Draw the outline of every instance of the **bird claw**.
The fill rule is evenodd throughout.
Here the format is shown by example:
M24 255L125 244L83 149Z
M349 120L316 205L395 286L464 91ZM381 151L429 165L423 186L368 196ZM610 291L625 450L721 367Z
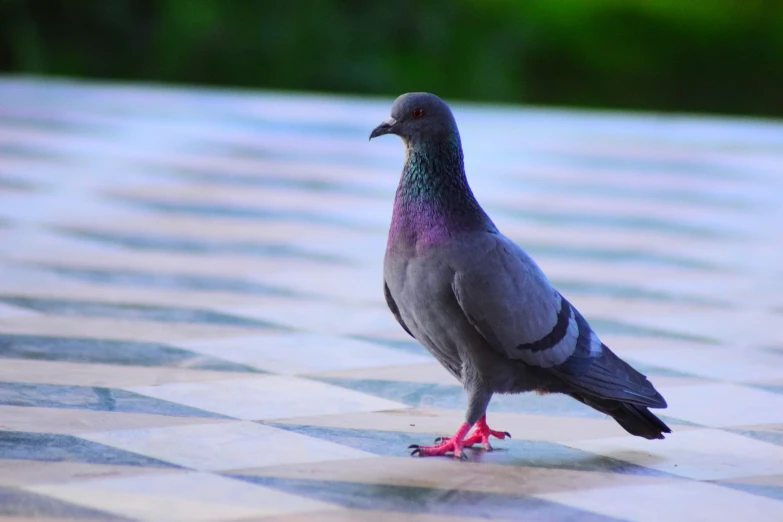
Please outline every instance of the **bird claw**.
M472 432L469 436L465 437L469 427L468 423L463 424L459 431L453 437L438 437L434 439L435 445L431 446L422 446L415 444L410 445L408 449L413 449L410 456L429 456L444 455L451 453L460 460L469 460L468 456L464 453L464 448L471 447L475 444L481 443L485 451L493 451L493 448L489 442L489 437L494 437L500 439L511 438L510 433L492 430L487 426L485 417L481 417L476 423Z
M467 458L463 451L463 445L460 443L455 443L452 438L445 438L443 443L432 446L422 446L415 444L410 445L407 449L413 449L410 456L443 456L449 453L453 453L455 457L464 460Z
M503 432L492 430L487 426L485 418L482 417L476 424L471 434L465 438L463 442L465 447L471 447L477 443L481 443L483 448L487 451L494 451L489 441L490 436L501 440L512 437L509 432Z

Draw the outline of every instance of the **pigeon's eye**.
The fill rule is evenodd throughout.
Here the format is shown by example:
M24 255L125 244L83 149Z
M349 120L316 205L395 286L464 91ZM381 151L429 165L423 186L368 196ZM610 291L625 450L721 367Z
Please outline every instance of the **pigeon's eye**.
M414 109L412 113L412 116L417 119L422 117L424 114L422 109L416 108L418 109Z

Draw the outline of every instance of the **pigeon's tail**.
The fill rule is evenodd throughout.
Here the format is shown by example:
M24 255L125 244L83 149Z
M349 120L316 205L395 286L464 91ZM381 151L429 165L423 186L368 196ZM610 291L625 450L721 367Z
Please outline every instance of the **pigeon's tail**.
M664 433L671 433L671 429L645 406L614 400L592 397L587 397L573 392L571 396L589 406L612 417L630 434L648 439L664 439Z

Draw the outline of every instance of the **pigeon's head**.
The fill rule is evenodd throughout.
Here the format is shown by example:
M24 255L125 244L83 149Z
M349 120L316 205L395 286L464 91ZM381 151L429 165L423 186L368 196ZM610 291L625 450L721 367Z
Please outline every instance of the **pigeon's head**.
M449 137L457 132L456 122L447 104L437 96L429 93L409 93L399 96L395 101L391 110L391 117L385 120L372 131L370 139L387 134L394 134L399 136L407 143L415 142L424 139L441 139Z

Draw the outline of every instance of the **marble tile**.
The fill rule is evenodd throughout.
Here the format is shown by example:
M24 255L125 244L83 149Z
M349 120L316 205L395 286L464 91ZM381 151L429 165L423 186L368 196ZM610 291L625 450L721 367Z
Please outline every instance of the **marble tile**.
M657 484L678 484L685 481L668 476L620 473L609 470L561 468L551 468L521 464L510 466L495 462L462 462L448 458L439 459L378 457L374 462L375 466L368 466L362 460L347 460L338 462L306 463L232 471L232 475L248 477L269 477L304 480L311 479L334 482L348 482L367 485L410 486L422 488L438 488L455 491L468 491L523 496L552 492L587 491L604 488L634 485Z
M99 317L80 317L76 322L72 317L62 316L41 315L37 317L4 320L0 316L0 328L5 333L29 335L42 335L51 337L88 338L124 341L130 339L136 342L166 343L173 340L213 337L229 337L233 335L255 335L260 331L256 328L243 328L234 326L196 323L168 323L157 321Z
M454 383L447 385L432 383L431 384L378 380L313 377L325 382L349 389L403 403L414 407L458 409L464 411L467 407L467 398L462 386ZM582 404L570 397L558 394L540 395L533 393L512 395L498 395L493 398L487 411L493 414L497 412L514 412L532 414L547 414L555 417L568 416L594 418L602 418L606 416Z
M292 479L272 477L245 476L247 481L285 492L309 497L319 501L333 503L352 509L400 511L413 514L424 513L446 516L471 516L479 518L500 520L517 519L523 514L525 520L552 520L575 519L594 522L608 522L615 519L530 496L508 495L494 493L463 491L458 495L451 495L446 489L409 486L402 486L326 481L314 479ZM449 495L449 502L441 501L444 495Z
M409 458L407 445L451 434L464 419L465 395L458 382L400 328L383 302L380 279L391 205L404 151L395 140L366 143L367 131L387 114L390 101L341 96L235 92L1 77L0 83L0 290L0 520L263 520L273 522L364 520L431 522L458 520L777 520L783 505L782 372L779 333L772 327L781 316L783 216L780 124L737 119L653 116L455 104L473 189L501 230L530 252L556 286L576 304L609 346L653 381L670 405L657 412L675 431L664 442L632 438L615 421L563 396L496 396L489 407L488 424L515 437L494 443L495 451L466 450L469 460Z
M338 218L326 213L311 212L300 210L285 210L281 209L231 205L223 205L210 202L189 202L126 196L121 201L138 209L166 214L187 214L199 216L216 216L265 222L290 221L324 226L324 225L357 230L366 229L366 226L359 224L352 220Z
M193 416L176 416L156 414L119 412L110 410L79 410L77 416L72 409L5 405L0 405L0 430L69 434L108 430L118 430L136 428L147 428L196 424L207 424L225 422L230 420L220 416L205 417Z
M216 324L260 328L272 328L272 324L267 322L229 315L213 311L196 309L126 304L125 305L73 300L69 301L63 300L5 296L0 298L0 302L45 313L69 316L77 316L112 317L128 319L143 319L155 321Z
M187 470L177 470L171 467L157 466L140 466L136 465L99 463L70 460L55 461L51 460L26 460L4 459L0 458L0 486L8 486L19 487L27 485L44 484L54 484L105 478L130 477L141 478L161 474L169 475L176 472L187 473ZM112 448L110 452L119 453L116 449Z
M53 385L49 384L5 383L0 382L0 405L71 409L166 415L220 418L220 414L150 397L120 389L101 387Z
M82 363L123 364L137 366L160 366L177 367L198 370L207 370L249 372L257 372L254 368L220 359L199 354L177 347L154 343L83 338L27 335L0 333L0 358L63 361Z
M436 362L417 364L392 365L377 367L354 369L340 369L314 372L309 375L313 378L327 380L334 379L384 381L425 383L452 386L458 383L455 377L448 372L443 366Z
M205 521L236 520L286 513L301 513L329 510L332 506L324 503L226 478L206 473L188 473L146 477L144 481L122 478L99 479L67 484L27 486L27 490L112 513L137 520Z
M691 386L681 386L669 388L660 387L660 391L668 401L669 407L662 412L669 416L711 427L726 427L783 422L783 396L754 388L732 384L710 383Z
M483 517L474 517L451 514L447 515L440 515L425 513L416 513L371 509L367 510L353 509L341 509L315 513L309 513L302 515L284 515L263 518L264 522L363 522L369 520L381 520L385 522L475 522L487 519Z
M650 476L663 475L654 470L616 459L600 456L550 441L509 439L491 441L494 451L486 451L478 445L466 451L466 457L470 462L485 465L504 465L517 468L522 466L535 468L563 470L574 470L594 472L608 472L616 474ZM373 430L331 428L275 423L270 425L312 437L334 442L360 450L383 456L409 457L411 451L409 447L410 443L431 444L438 434L434 433L412 435L406 432L396 432ZM442 460L453 460L448 455Z
M37 315L37 312L23 308L18 307L9 305L8 304L0 303L0 317L5 318L9 318L26 317L33 316Z
M365 369L394 365L408 365L429 362L428 358L345 337L297 333L268 334L255 337L201 340L176 344L189 350L275 373L286 375L304 374L332 370Z
M584 491L573 491L542 494L538 497L588 511L635 522L667 520L701 520L705 521L770 520L783 516L783 503L711 484L696 482L679 482L676 486L667 484L622 487Z
M773 485L736 483L728 482L722 482L721 485L735 490L779 501L783 501L783 486Z
M76 504L42 495L17 489L0 486L0 520L6 521L47 520L85 520L108 521L124 521L128 519L112 515L105 511L80 506Z
M748 493L769 498L780 501L783 500L783 475L774 475L772 476L746 477L716 481L720 485Z
M246 372L234 372L184 369L184 368L135 366L106 364L92 364L12 359L3 359L0 369L0 382L12 383L45 384L99 387L103 388L114 387L148 385L152 386L175 382L187 382L231 379L233 377L242 378L247 376Z
M294 463L351 459L362 459L373 458L373 454L334 443L259 424L243 422L234 422L222 424L212 424L86 433L78 434L83 439L154 458L165 458L167 462L199 470L226 470Z
M783 425L760 425L762 426L735 428L725 430L731 432L765 442L783 446Z
M43 433L34 433L7 431L0 431L0 459L10 459L52 461L67 461L130 466L161 467L172 467L172 465L160 460L80 439L74 436Z
M277 376L264 376L252 379L236 379L206 383L172 383L159 386L131 387L125 389L131 392L245 420L259 420L311 415L328 415L342 413L388 410L406 408L405 404L323 383L301 378ZM274 395L274 402L264 399ZM238 401L236 397L242 397L246 399Z
M252 309L224 309L224 313L273 322L297 329L305 329L312 332L330 335L359 334L366 334L389 328L400 329L389 310L379 303L375 306L343 305L334 303L318 302L302 302L272 308ZM377 294L379 300L382 294ZM345 320L350 317L350 321Z
M626 437L563 442L567 446L629 462L675 475L698 480L716 480L747 476L773 475L779 474L783 460L783 447L777 446L725 431L706 429L678 431L667 436L666 442L652 442L639 438Z
M464 420L465 411L454 409L422 408L410 408L408 409L370 412L338 414L323 416L293 417L269 421L293 425L364 430L375 430L444 436L451 435ZM606 418L564 417L551 417L545 414L541 415L499 412L488 415L488 423L496 429L510 432L515 439L526 440L557 441L579 440L619 436L626 433L614 420Z
M229 277L207 276L179 273L175 274L122 270L91 269L67 267L51 264L39 266L43 270L48 271L63 277L102 285L131 286L141 288L147 287L164 289L185 290L192 290L210 292L225 292L246 294L296 297L297 293L285 288L262 284L255 281Z
M779 378L781 374L779 367L782 359L778 356L758 350L750 349L727 348L723 349L683 350L671 348L659 347L654 349L644 350L635 350L633 354L634 359L640 361L712 379L739 383L746 382L763 381L769 379Z
M284 259L302 259L323 263L336 264L345 263L347 259L334 255L321 253L295 244L233 240L220 240L196 237L156 234L146 234L135 232L124 232L104 231L72 228L63 230L63 232L81 238L135 250L145 250L186 253L191 254L225 255L226 254L265 258Z

